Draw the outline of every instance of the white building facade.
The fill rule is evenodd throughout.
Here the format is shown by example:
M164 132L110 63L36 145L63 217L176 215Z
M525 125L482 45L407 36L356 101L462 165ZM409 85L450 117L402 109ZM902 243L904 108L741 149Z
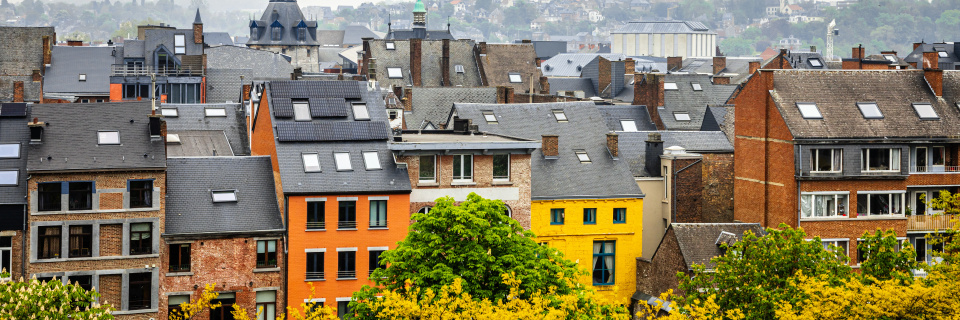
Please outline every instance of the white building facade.
M702 23L689 21L656 21L654 22L630 22L612 33L612 53L621 53L628 56L680 57L684 58L699 57L711 57L715 55L716 41L716 34Z

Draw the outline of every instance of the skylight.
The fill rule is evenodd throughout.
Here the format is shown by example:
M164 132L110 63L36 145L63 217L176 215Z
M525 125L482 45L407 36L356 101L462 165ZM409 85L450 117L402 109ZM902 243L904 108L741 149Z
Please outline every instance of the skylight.
M119 131L99 131L98 134L98 144L104 145L111 144L120 144L119 139Z
M629 131L633 132L638 131L636 124L634 120L628 120L624 119L626 120L620 120L621 126L623 131Z
M664 85L664 89L667 90L678 90L678 87L676 83L672 82L665 82Z
M381 169L380 160L378 154L378 152L374 151L364 151L363 156L365 164L367 170L374 170Z
M86 74L79 74L79 81L86 81Z
M335 152L334 155L336 166L338 171L343 171L352 170L352 166L351 166L349 153L345 152Z
M857 105L865 119L880 119L884 118L883 115L879 109L877 103L873 102L858 102Z
M20 143L11 143L9 144L0 144L0 158L20 158Z
M354 120L369 120L370 118L368 110L366 104L353 104L352 107L353 108Z
M821 119L823 118L816 104L817 103L801 102L797 102L796 105L801 113L802 117L805 119Z
M563 110L553 110L553 114L555 118L558 122L567 122L568 120Z
M674 112L674 116L676 121L689 121L692 119L691 118L688 112Z
M237 202L236 190L221 190L219 191L212 191L213 202Z
M513 73L509 74L509 79L510 83L522 83L522 78L520 74L516 73Z
M181 34L176 34L175 37L175 45L174 43L175 50L174 54L185 54L185 35Z
M161 110L161 115L165 117L178 117L178 110L175 108L164 108L162 109Z
M389 50L395 50L395 43L393 42L386 42L386 49Z
M884 58L892 63L896 63L898 62L897 58L894 55L888 54L882 56L884 57Z
M455 72L457 73L461 73L461 74L465 73L464 66L462 65L455 65Z
M943 51L939 51L938 54L939 57L942 58L948 58L949 56L947 52Z
M210 117L226 117L226 110L223 108L206 108L205 111L205 116Z
M694 91L702 91L702 87L701 87L700 83L691 83L692 87Z
M306 153L302 154L302 158L305 172L320 172L321 170L317 153Z
M491 124L495 124L499 122L498 121L493 111L485 111L484 110L483 115L487 123Z
M294 101L293 103L294 115L295 121L308 121L312 120L308 101Z
M912 103L913 107L921 120L935 120L940 118L930 103Z
M393 79L401 79L403 78L402 74L402 70L401 68L397 68L391 67L392 68L387 68L387 70L388 78Z
M0 172L0 185L7 186L13 186L18 185L19 171L17 170L5 170Z
M178 134L167 134L167 144L181 144L181 142L180 138Z
M581 163L590 163L591 161L586 151L582 150L576 150L575 153L578 159Z
M823 65L819 58L810 58L809 57L808 62L812 67L822 67Z

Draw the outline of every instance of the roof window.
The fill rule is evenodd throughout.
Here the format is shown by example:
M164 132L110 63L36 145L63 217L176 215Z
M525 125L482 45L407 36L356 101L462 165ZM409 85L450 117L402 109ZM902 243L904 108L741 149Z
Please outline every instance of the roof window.
M688 112L674 112L674 116L676 121L689 121L692 119L691 118Z
M380 161L379 156L377 151L364 151L363 154L364 162L367 170L376 170L381 169Z
M86 78L86 74L79 74L79 81L84 82L85 82L87 77Z
M568 119L563 110L553 110L552 112L557 122L566 122L569 120Z
M321 167L319 163L319 158L317 153L305 153L301 155L304 167L304 172L321 172Z
M808 62L812 67L816 67L819 68L823 66L823 64L820 60L819 58L810 58L809 57Z
M98 131L98 144L103 145L115 145L120 144L119 139L119 131Z
M176 34L175 37L175 45L174 43L175 50L174 54L185 54L185 35L183 34Z
M494 124L498 123L498 121L495 114L491 111L483 111L483 114L484 118L488 124Z
M509 82L512 83L522 83L522 78L520 74L518 73L510 73L509 76Z
M942 58L949 58L949 56L947 52L945 51L939 51L938 54L939 57Z
M345 152L335 152L334 157L336 165L338 171L348 171L352 170L352 166L351 166L349 153Z
M797 102L796 104L801 114L804 119L821 119L823 118L816 104L817 103L805 102Z
M19 175L19 170L4 170L0 172L0 186L14 186L18 185Z
M876 102L857 102L857 105L865 119L883 119L884 117L879 108Z
M588 155L585 150L576 150L574 151L578 159L581 163L591 163L591 161Z
M165 117L178 117L178 110L175 108L162 108L161 111L161 115Z
M20 158L20 143L6 143L4 144L0 144L0 158Z
M621 119L620 122L623 131L628 131L633 132L638 131L635 121L630 119Z
M691 83L692 89L695 91L702 91L702 87L700 83Z
M936 120L940 118L930 103L913 103L912 105L918 116L922 120Z
M463 65L455 65L455 72L458 73L462 74L465 73L465 70Z
M226 117L226 110L223 108L206 108L205 111L205 116L208 117Z
M402 69L398 67L389 67L391 68L387 68L387 72L388 78L393 79L401 79L403 78L402 73Z
M678 90L678 87L676 83L672 82L665 82L664 85L664 90Z
M352 107L353 108L354 120L370 120L370 118L368 110L366 104L353 104Z
M385 47L386 45L386 50L395 50L395 43L393 42L386 42Z
M180 139L179 134L167 134L167 144L181 144L181 140Z
M212 191L212 196L213 202L237 202L236 190L221 190L217 191Z
M894 55L890 54L886 54L882 56L888 61L892 63L897 63L898 61L896 57Z
M294 115L295 121L308 121L312 120L311 114L308 101L302 100L294 100L293 103Z

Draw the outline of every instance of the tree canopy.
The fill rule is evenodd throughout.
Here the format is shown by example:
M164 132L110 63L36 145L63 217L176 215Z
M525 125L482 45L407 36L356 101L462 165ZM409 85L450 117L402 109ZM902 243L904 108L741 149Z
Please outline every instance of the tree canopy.
M8 280L0 281L0 319L23 319L74 320L78 319L87 320L105 320L114 318L110 313L113 309L109 304L100 305L97 301L100 295L95 291L88 291L75 284L64 284L61 280L41 281L34 278L27 281L14 281Z

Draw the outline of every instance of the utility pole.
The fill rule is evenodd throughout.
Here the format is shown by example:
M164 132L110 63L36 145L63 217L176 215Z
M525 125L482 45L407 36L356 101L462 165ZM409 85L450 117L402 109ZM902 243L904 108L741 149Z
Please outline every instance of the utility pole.
M157 98L156 83L156 76L155 72L150 74L151 80L151 109L154 113L157 109L156 102Z

